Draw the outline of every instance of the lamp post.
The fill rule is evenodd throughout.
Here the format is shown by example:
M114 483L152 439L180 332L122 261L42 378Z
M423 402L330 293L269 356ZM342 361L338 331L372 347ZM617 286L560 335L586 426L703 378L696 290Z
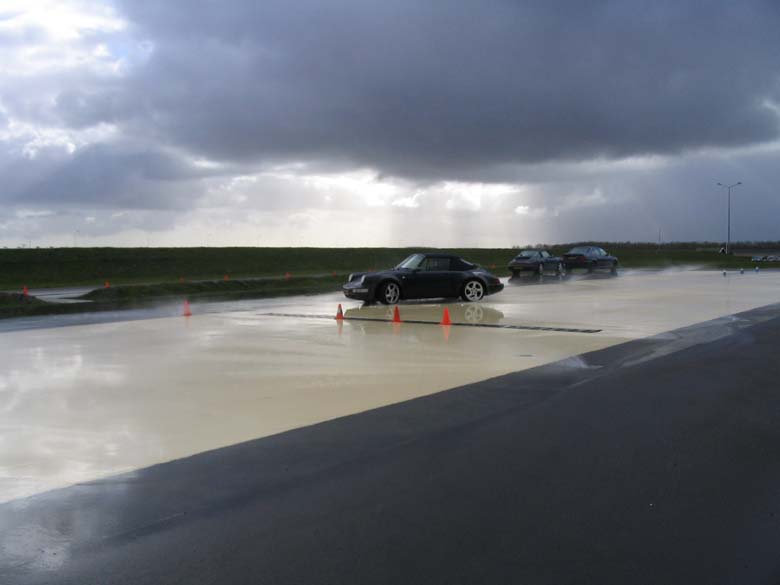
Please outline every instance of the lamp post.
M730 254L730 209L731 189L742 184L741 181L730 185L726 185L722 183L718 182L717 185L723 188L727 189L728 194L727 203L727 235L726 254Z

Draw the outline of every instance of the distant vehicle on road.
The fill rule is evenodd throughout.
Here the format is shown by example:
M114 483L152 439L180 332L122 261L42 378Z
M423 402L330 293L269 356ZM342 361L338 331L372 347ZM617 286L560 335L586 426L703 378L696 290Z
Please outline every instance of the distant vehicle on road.
M498 278L483 268L454 255L435 253L417 253L408 257L396 267L386 271L350 274L347 282L343 287L344 294L349 298L369 302L378 301L384 304L394 304L406 299L439 298L455 298L459 297L468 302L477 302L487 295L497 293L503 289L503 285Z
M518 254L509 262L508 267L513 277L518 276L521 272L528 271L534 272L542 276L547 273L552 273L560 275L565 273L565 266L561 257L554 256L546 250L523 250Z
M751 261L755 262L759 262L767 260L768 257L766 256L752 256L751 259Z
M573 248L563 256L565 267L569 270L580 268L586 269L589 273L597 269L609 269L613 274L617 273L619 262L617 257L610 255L600 247L590 246L579 246Z

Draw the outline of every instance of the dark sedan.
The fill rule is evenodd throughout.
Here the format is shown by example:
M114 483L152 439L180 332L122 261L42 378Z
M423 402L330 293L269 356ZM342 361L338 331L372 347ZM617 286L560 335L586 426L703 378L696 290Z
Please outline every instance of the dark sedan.
M589 273L597 269L609 269L613 274L617 273L619 262L617 257L610 255L600 247L590 246L579 246L572 249L562 256L567 270L578 268L586 269Z
M369 302L378 301L385 304L394 304L404 299L439 298L454 298L459 297L468 302L480 301L484 296L502 291L503 285L498 278L483 268L454 255L417 253L410 256L393 269L379 272L359 273L350 274L348 281L343 287L344 294L349 298Z
M546 250L523 250L512 259L508 265L513 277L518 276L520 272L527 271L532 271L542 276L548 273L553 273L559 275L564 274L565 268L562 258L552 255Z

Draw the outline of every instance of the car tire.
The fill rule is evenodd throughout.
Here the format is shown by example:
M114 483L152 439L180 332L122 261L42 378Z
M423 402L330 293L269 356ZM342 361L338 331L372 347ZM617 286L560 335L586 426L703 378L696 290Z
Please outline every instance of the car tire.
M480 280L474 279L470 279L464 285L461 294L462 299L467 302L476 302L485 297L485 285Z
M401 298L401 292L400 287L396 282L390 281L382 284L379 289L378 299L380 303L388 305L397 304Z
M513 278L517 278L519 274L519 271L515 270L512 270L511 273L511 277Z

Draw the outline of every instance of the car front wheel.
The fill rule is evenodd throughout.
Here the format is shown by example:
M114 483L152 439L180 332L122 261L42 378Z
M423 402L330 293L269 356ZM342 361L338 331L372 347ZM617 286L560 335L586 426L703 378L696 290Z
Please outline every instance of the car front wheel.
M394 282L387 282L381 286L378 297L380 302L384 304L397 304L400 299L400 288L398 284Z
M485 291L484 285L478 280L469 280L464 284L462 295L463 300L470 302L475 302L480 300L484 297Z

